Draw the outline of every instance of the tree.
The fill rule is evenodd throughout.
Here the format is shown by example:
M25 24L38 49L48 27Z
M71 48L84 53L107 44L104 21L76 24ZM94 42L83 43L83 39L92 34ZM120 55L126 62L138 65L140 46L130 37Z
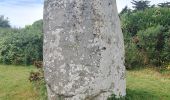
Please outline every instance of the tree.
M120 13L120 14L129 13L131 12L131 9L128 8L128 6L125 6Z
M161 7L166 7L170 8L170 2L166 2L164 3L159 3L158 6Z
M132 0L132 2L131 2L134 6L132 7L136 10L143 10L150 7L150 1L146 0L145 1L141 0L137 1L138 0Z
M0 27L3 28L10 28L11 27L7 18L6 18L2 15L0 15Z

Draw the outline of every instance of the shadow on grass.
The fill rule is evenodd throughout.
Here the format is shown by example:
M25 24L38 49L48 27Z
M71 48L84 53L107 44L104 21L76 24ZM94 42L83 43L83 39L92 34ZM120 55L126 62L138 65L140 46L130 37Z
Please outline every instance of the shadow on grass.
M140 90L135 90L127 89L127 95L125 100L160 100L162 99L157 96L146 91Z

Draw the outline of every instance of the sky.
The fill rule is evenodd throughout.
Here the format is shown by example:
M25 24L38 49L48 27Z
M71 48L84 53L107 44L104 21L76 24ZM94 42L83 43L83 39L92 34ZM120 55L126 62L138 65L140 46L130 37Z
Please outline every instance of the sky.
M26 25L30 25L34 22L38 20L43 18L43 0L0 0L0 15L5 15L3 16L8 17L8 21L9 20L12 27L24 27ZM131 1L133 0L117 0L117 5L119 13L126 5L131 8ZM157 4L161 2L163 2L170 1L170 0L148 0L151 1L151 4Z

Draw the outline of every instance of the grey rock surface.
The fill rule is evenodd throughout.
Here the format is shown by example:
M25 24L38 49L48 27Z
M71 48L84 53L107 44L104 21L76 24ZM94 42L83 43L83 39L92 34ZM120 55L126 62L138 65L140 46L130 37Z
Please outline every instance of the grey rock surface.
M111 94L115 94L117 97L126 95L125 69L124 62L124 47L123 36L121 30L120 23L117 11L116 0L45 0L44 11L44 67L45 79L47 83L48 95L49 100L106 100Z

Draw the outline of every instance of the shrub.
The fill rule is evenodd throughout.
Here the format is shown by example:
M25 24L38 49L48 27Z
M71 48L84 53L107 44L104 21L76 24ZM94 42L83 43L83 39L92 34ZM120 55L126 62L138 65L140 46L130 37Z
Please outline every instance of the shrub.
M167 43L169 42L166 42L168 38L167 39L167 34L169 38L169 34L166 32L166 28L160 25L157 26L148 28L149 29L143 30L138 32L137 34L140 40L139 42L141 47L143 47L140 49L144 52L141 53L146 53L150 63L157 66L160 66L169 60L170 59L166 59L169 58L170 54L168 53L169 48Z
M169 20L170 16L170 12L169 8L151 7L153 8L149 8L142 11L134 11L126 13L120 14L121 18L122 25L122 29L124 34L125 42L125 46L126 58L125 63L127 68L131 68L143 65L151 64L152 65L161 66L165 66L169 61L170 63L170 52L169 54L170 48L170 22ZM137 38L137 41L133 39Z
M139 67L143 65L144 60L141 54L141 53L137 48L136 44L131 41L127 43L126 42L125 49L125 65L127 69L131 69L137 67Z
M47 93L46 84L44 78L43 70L41 69L37 70L39 71L34 72L30 72L29 80L33 85L39 94L40 96L39 100L47 100Z
M28 65L33 64L34 61L37 61L42 60L42 54L43 42L42 25L42 20L36 22L31 26L27 26L26 28L22 29L4 29L0 31L1 32L0 35L3 37L0 37L0 62L4 63L5 64L17 64Z

